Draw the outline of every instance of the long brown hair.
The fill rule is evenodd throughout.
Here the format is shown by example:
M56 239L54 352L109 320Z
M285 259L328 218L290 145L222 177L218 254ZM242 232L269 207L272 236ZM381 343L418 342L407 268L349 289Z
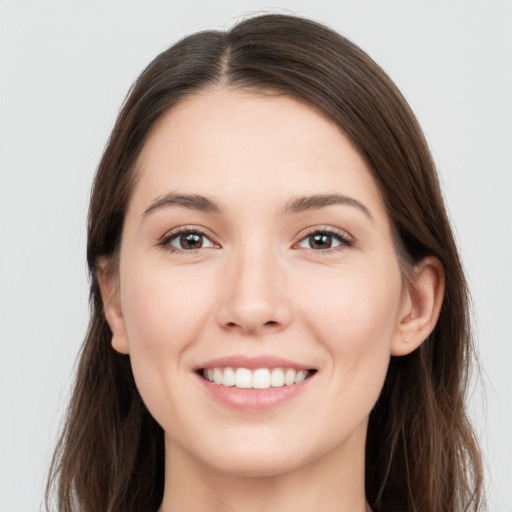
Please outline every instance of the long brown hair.
M54 456L47 489L47 508L55 491L59 512L128 512L155 511L162 501L164 480L163 431L148 412L136 389L128 356L117 353L111 348L111 333L105 319L97 278L98 258L116 261L126 209L136 180L136 162L152 127L164 114L186 96L217 85L257 92L277 91L305 101L333 120L348 135L366 160L381 191L394 231L397 252L405 269L430 254L440 259L446 275L446 293L437 327L421 347L406 357L392 357L382 393L370 416L366 452L366 498L375 512L450 512L483 510L481 459L465 406L472 349L467 287L441 195L435 167L422 131L404 98L382 69L350 41L320 24L297 17L269 14L245 19L226 32L208 31L190 35L159 55L138 78L124 103L97 171L90 203L87 256L91 280L91 322L78 364L76 380L66 422Z

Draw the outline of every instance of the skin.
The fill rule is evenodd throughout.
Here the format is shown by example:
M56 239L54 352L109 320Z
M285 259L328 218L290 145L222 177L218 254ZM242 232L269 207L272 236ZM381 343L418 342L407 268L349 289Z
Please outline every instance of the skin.
M364 450L368 416L380 393L391 355L405 355L419 346L435 326L442 300L444 277L439 261L429 257L414 269L406 282L403 278L393 242L390 222L378 189L363 159L340 129L310 106L281 95L257 95L218 87L187 98L167 113L152 130L138 163L138 179L125 220L118 269L114 275L102 272L100 283L115 350L130 354L135 380L147 407L166 432L166 481L162 511L360 511L365 510L364 477ZM284 357L318 370L303 391L283 404L263 411L243 411L221 404L206 392L195 370L206 360L232 355ZM298 196L339 193L362 204L336 204L294 213L284 213L285 205ZM206 195L219 206L220 212L207 212L176 205L148 209L168 193ZM202 248L177 252L181 239L168 237L179 227L206 232ZM332 237L334 247L328 250L312 245L311 230L340 233L349 244Z

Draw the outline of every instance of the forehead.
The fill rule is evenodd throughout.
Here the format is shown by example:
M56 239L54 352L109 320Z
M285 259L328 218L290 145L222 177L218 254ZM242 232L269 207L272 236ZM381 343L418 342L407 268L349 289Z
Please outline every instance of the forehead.
M292 195L338 193L354 196L383 211L378 189L365 161L339 127L310 105L284 95L272 94L264 95L221 88L202 92L183 100L164 115L150 133L139 160L139 177L133 199L134 205L140 208L160 195L169 192L202 194L217 197L222 201L246 204L248 199L282 202Z

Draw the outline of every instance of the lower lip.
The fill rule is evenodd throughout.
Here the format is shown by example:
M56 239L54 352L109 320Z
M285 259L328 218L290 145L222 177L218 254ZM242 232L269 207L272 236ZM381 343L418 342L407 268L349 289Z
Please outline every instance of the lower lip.
M295 397L303 391L308 386L314 375L310 376L300 383L289 386L285 386L265 389L242 389L215 384L197 375L207 392L216 400L233 408L246 411L259 411L272 408L287 402Z

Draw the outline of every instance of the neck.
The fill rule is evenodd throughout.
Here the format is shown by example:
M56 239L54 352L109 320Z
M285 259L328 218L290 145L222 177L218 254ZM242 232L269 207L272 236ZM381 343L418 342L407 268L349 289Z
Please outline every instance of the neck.
M297 469L270 476L247 476L224 472L203 463L166 439L166 476L164 498L160 512L201 512L205 510L212 512L238 511L253 512L264 510L268 512L344 512L367 512L367 507L364 492L364 450L360 449L359 443L329 453Z

